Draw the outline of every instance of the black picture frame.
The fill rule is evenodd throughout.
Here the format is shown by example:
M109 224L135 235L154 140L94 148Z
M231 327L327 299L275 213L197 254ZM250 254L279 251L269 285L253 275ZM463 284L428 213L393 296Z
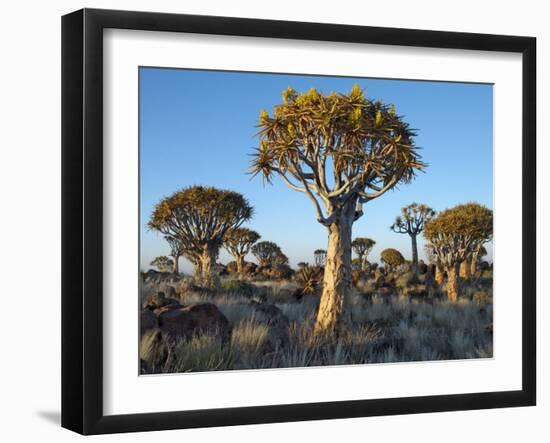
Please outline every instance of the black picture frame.
M536 405L536 95L536 38L372 27L173 14L83 9L64 16L62 20L62 426L83 434L96 434L311 420L524 406ZM103 260L103 149L102 145L103 131L103 30L109 28L291 39L510 52L522 54L523 73L522 166L523 219L522 277L522 390L478 393L263 406L106 416L103 412L102 272Z

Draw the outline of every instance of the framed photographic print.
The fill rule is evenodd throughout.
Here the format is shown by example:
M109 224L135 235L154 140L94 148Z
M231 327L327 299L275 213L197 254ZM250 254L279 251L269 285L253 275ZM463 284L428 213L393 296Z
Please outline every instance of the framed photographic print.
M63 199L62 426L84 434L92 434L535 405L536 397L536 320L535 38L200 16L84 9L62 17L62 143Z

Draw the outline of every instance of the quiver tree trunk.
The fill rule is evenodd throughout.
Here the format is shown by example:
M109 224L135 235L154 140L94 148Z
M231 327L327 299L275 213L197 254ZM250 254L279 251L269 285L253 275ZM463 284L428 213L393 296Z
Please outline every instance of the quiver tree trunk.
M411 235L412 249L412 271L416 276L418 272L418 257L417 240L416 235Z
M203 250L200 259L201 284L207 288L213 288L217 287L218 283L218 279L215 270L216 259L218 254L219 247L215 244L211 243L207 243L203 246Z
M351 289L351 256L352 226L354 219L354 205L343 212L329 228L329 232L326 262L324 270L323 288L315 326L315 333L330 333L335 332L343 316L344 301Z
M464 278L465 279L470 279L471 275L471 259L467 259L460 263L460 269L459 273L460 277Z
M360 270L363 271L365 270L364 255L365 254L358 254L358 257L360 266Z
M240 278L244 277L244 256L240 255L237 255L235 258L237 273L238 277Z
M459 267L455 265L446 268L447 274L447 292L448 300L452 303L457 303L459 294L458 279Z
M174 262L172 272L177 275L179 274L179 256L173 256Z
M194 274L195 279L200 280L202 277L202 266L201 261L197 259L197 260L193 262L194 270L193 272Z

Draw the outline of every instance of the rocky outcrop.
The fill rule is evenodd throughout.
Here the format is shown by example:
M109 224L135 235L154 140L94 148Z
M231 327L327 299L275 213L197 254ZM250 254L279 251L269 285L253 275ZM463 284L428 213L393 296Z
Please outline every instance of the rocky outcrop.
M161 331L169 337L173 339L188 339L200 334L211 333L220 337L223 343L229 342L231 334L231 328L228 320L214 304L210 303L199 303L184 307L178 307L171 309L161 309L158 316L158 323Z
M140 318L140 334L141 336L149 330L156 328L158 325L157 316L149 309L145 309L141 311Z
M289 328L290 324L287 318L279 308L273 305L264 303L258 303L253 305L254 309L254 319L258 322L264 324L268 329L268 333L262 349L263 353L271 353L275 352L279 349L288 346L289 342Z

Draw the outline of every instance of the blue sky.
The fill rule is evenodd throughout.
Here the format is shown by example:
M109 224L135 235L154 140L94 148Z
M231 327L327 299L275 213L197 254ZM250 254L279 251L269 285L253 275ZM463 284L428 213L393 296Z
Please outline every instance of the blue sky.
M273 241L280 245L293 266L300 261L313 262L313 250L326 247L326 229L316 221L314 209L305 195L292 190L276 177L273 186L264 185L260 177L252 178L247 172L250 155L257 144L256 125L261 109L270 110L281 101L281 92L290 85L299 92L315 88L324 92L348 92L356 82L369 97L395 104L396 109L418 132L415 143L420 147L423 160L429 164L425 172L418 175L414 182L387 193L364 206L364 215L355 223L353 235L373 238L377 243L369 257L370 261L379 261L380 250L390 247L399 249L407 259L411 257L410 237L388 230L400 208L415 201L427 204L439 211L463 202L475 201L493 208L492 112L493 108L492 85L415 81L189 70L150 68L140 68L140 201L141 269L148 269L150 261L157 255L169 255L169 249L161 235L147 230L146 223L156 202L177 190L190 185L208 185L237 191L243 194L255 208L255 216L246 226L257 231L263 239ZM188 272L192 269L182 258L181 269ZM229 261L230 257L223 251L220 256L221 263ZM419 239L419 253L423 258L423 239Z

